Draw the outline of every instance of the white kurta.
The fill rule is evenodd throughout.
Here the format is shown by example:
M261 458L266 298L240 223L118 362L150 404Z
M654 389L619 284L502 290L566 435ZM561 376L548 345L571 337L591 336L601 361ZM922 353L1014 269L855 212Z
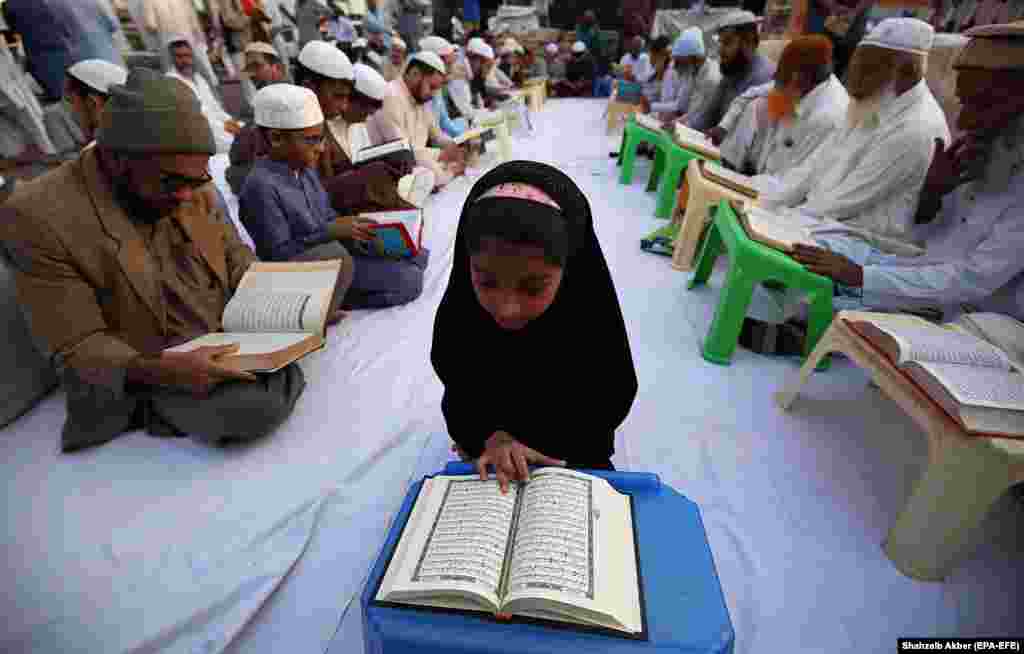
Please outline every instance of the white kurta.
M681 102L680 95L689 88L687 87L674 66L670 66L665 72L662 79L659 95L651 104L651 113L674 113Z
M645 84L653 77L655 70L648 53L645 52L636 57L629 53L624 54L620 61L621 66L630 66L632 70L635 81L641 84Z
M226 131L225 126L226 122L233 119L223 108L207 82L203 76L194 74L191 78L186 78L176 70L168 71L167 76L180 80L191 88L200 102L202 111L209 123L216 142L218 153L227 153L234 139L233 135Z
M722 75L717 60L708 58L695 74L685 74L681 76L687 91L680 96L680 102L676 110L680 114L685 114L689 116L703 116L713 106L717 99L719 87L722 82ZM691 126L688 119L686 125Z
M897 241L912 242L911 228L918 207L919 195L934 153L935 138L950 144L950 134L944 114L923 80L857 126L839 130L815 151L815 155L784 175L778 188L765 190L760 203L767 208L795 207L807 215L844 222L855 228Z
M863 266L863 304L869 307L894 309L930 306L943 308L947 320L964 309L1001 312L1024 320L1024 163L1024 119L1017 118L1016 124L1002 134L993 145L989 162L981 178L962 186L945 198L940 214L931 225L918 228L927 243L927 253L921 257L907 258L883 254L856 240L822 237L818 239L826 246L847 256Z
M417 162L421 165L433 170L438 186L446 185L453 177L447 170L444 164L438 161L441 150L436 147L430 147L431 143L442 146L450 144L453 140L443 133L439 126L438 119L431 108L431 102L417 103L401 77L389 83L389 90L384 99L382 108L368 119L367 126L371 139L375 142L384 142L389 134L398 133L408 140L414 150Z
M779 176L808 159L822 143L843 127L850 97L837 78L831 76L813 89L796 104L794 121L787 123L778 122L761 128L758 117L767 101L765 97L755 98L749 103L721 146L723 158L742 168L750 166L759 174Z

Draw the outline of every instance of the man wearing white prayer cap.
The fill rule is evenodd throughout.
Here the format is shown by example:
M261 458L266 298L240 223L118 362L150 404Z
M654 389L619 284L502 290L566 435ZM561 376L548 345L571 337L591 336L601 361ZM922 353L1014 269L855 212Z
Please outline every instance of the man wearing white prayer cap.
M915 227L925 239L926 253L917 257L889 255L859 238L824 233L817 238L819 247L799 247L793 256L810 270L835 280L842 295L834 300L841 308L895 310L930 310L945 322L953 320L963 311L996 312L1024 320L1024 172L1024 22L977 27L964 33L970 39L952 64L957 71L957 94L961 109L956 122L961 134L953 144L934 143L935 154L924 185ZM997 479L985 492L996 498L1006 487ZM916 51L923 42L906 42L902 46Z
M881 249L903 254L914 247L912 229L920 195L937 142L950 143L950 133L945 116L926 83L924 73L934 30L925 22L911 18L893 18L882 21L858 46L849 65L846 86L850 97L845 126L802 164L788 170L780 180L767 180L760 204L775 209L793 208L808 216L843 222L848 227L864 234Z
M567 97L590 96L593 91L593 83L596 76L596 62L587 49L586 45L581 41L576 41L571 48L573 55L566 67L566 78L555 85L555 91L557 95Z
M467 66L457 60L455 47L445 39L439 36L429 36L422 39L419 44L421 52L432 52L438 55L444 63L446 70L445 85L435 93L430 106L438 119L439 126L444 133L453 138L458 136L468 129L468 120L458 115L453 119L448 108L448 100L446 96L460 96L461 104L465 105L467 100L468 84L451 84L453 80L467 80L469 75Z
M391 43L391 48L389 58L383 63L380 71L385 80L389 82L401 75L405 63L407 52L407 45L401 38L393 37Z
M111 86L124 84L127 78L127 71L116 64L97 59L89 59L75 63L67 69L65 77L64 97L70 107L75 121L82 130L87 141L92 141L99 126L104 106L109 98L109 90Z
M760 39L759 28L762 19L747 11L737 11L728 14L718 27L719 49L718 68L721 76L717 88L709 102L702 102L689 110L683 120L683 124L694 129L705 131L714 143L720 144L727 131L720 123L733 101L749 89L771 82L775 73L775 64L758 51Z
M327 121L328 133L318 169L334 209L344 215L387 210L421 207L434 187L435 179L432 170L415 166L415 158L411 150L403 150L357 166L352 163L354 157L361 149L383 144L371 141L364 121L382 108L385 97L390 91L388 84L376 71L364 64L354 64L354 86L345 109L339 117Z
M441 130L437 116L431 109L431 103L435 94L445 82L446 66L439 56L432 52L418 52L410 57L403 75L389 84L390 92L384 100L383 108L369 119L367 126L373 142L383 142L396 133L405 138L413 148L417 163L434 171L438 187L448 184L455 177L462 174L465 168L464 152L450 137Z
M310 89L289 84L276 84L261 89L254 100L256 119L270 145L269 155L257 161L245 184L240 200L240 218L252 237L258 256L266 261L308 261L341 259L342 269L331 307L332 314L339 308L374 308L406 303L420 294L427 255L424 251L416 259L396 261L367 254L374 239L373 222L350 214L341 215L334 209L315 169L323 149L326 133L324 118L315 94Z

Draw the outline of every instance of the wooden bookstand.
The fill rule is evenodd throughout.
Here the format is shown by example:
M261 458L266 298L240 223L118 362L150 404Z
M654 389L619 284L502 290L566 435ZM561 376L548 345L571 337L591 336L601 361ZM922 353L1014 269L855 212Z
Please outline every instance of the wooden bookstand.
M1024 441L970 435L890 361L844 322L867 314L845 310L839 313L800 370L799 377L775 395L776 402L784 411L790 408L818 362L829 352L842 352L870 374L875 383L927 433L929 449L927 466L883 544L886 555L904 575L922 581L941 581L951 572L960 558L968 553L972 534L981 524L992 504L1011 486L1024 480Z

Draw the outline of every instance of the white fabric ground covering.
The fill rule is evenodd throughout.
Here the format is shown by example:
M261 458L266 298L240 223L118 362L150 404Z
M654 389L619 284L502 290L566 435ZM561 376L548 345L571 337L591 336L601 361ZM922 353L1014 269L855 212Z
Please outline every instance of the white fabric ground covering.
M214 450L182 440L130 434L102 447L71 455L56 454L64 397L55 394L0 435L5 532L0 553L7 589L0 599L0 651L7 652L362 652L358 592L410 480L437 469L450 457L439 404L442 389L428 362L433 316L448 280L457 215L472 180L461 180L429 202L427 242L432 251L423 297L405 308L355 314L329 333L330 347L303 362L309 384L291 419L274 436L248 447ZM770 395L797 366L738 351L730 368L706 364L697 349L713 314L721 278L702 291L685 291L689 275L672 270L668 259L639 252L638 240L656 226L653 195L642 192L648 168L641 166L631 188L620 187L603 132L602 101L552 100L534 121L537 136L513 142L515 156L555 163L575 178L592 202L598 234L619 292L640 380L639 396L619 435L615 463L622 469L653 471L700 505L736 634L736 652L887 652L901 635L1020 635L1024 630L1024 514L1005 497L986 523L981 546L945 585L906 580L890 565L879 546L925 460L925 438L895 406L866 385L863 373L842 360L814 379L791 415L778 412Z

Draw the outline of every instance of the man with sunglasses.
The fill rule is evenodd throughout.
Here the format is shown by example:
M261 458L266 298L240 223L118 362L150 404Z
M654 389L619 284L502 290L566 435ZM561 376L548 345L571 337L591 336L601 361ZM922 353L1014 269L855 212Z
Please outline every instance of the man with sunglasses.
M132 71L125 84L112 86L96 137L96 145L49 174L20 186L6 204L12 217L0 224L0 236L11 255L20 303L26 313L36 343L61 373L67 396L67 414L62 434L62 448L67 451L104 443L129 430L142 429L159 436L190 436L208 444L251 440L267 435L289 415L306 382L295 364L260 378L233 369L228 357L238 346L208 347L178 354L165 349L221 328L221 314L247 268L256 258L218 208L207 171L209 158L216 150L211 130L192 91L180 82L142 68Z
M360 308L380 308L408 303L421 294L428 253L424 249L415 258L395 260L372 254L369 246L374 239L373 222L349 214L340 215L333 207L316 170L327 137L325 118L315 93L308 88L287 84L278 84L259 90L254 100L256 121L269 145L269 155L257 161L247 179L240 200L240 217L251 237L261 259L272 261L342 260L342 279L336 286L333 307Z

